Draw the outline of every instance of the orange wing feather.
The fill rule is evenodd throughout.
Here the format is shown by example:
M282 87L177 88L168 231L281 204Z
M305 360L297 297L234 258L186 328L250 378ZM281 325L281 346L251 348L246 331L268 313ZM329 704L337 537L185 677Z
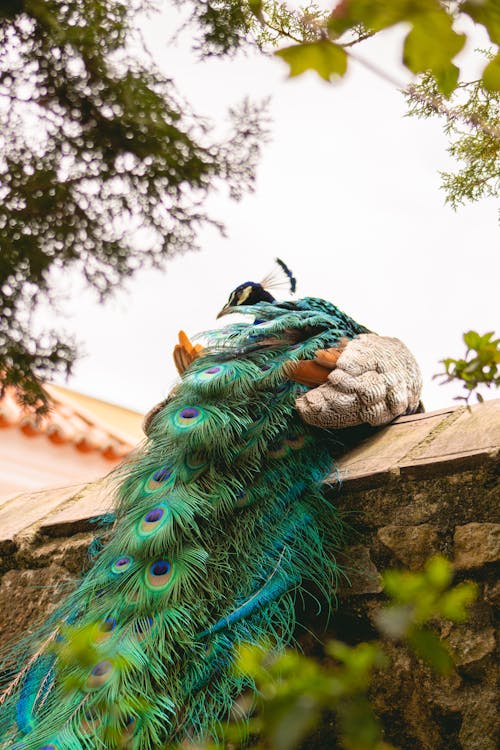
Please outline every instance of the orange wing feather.
M303 360L296 362L292 362L288 365L287 370L290 379L309 387L315 387L323 383L327 380L330 373L336 366L338 360L347 343L347 339L342 338L337 347L316 351L314 360Z
M177 371L181 374L203 353L204 349L200 344L193 345L185 332L181 330L178 335L179 340L179 344L175 345L173 352L173 358Z

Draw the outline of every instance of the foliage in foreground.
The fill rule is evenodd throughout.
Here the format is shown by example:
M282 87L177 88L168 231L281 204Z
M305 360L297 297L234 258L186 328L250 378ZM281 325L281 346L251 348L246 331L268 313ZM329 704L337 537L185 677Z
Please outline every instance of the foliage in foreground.
M253 679L259 693L250 706L244 700L240 701L239 710L248 715L247 723L233 719L224 729L225 740L232 748L243 748L249 733L253 738L251 746L257 750L294 750L312 731L326 711L334 713L342 749L351 750L395 750L383 740L384 731L370 704L369 692L373 678L378 670L391 668L386 645L393 640L403 644L418 658L422 660L437 674L448 675L454 671L453 658L445 641L436 634L434 624L443 620L459 623L466 621L468 607L476 598L476 586L467 581L452 587L452 565L438 554L430 559L422 572L391 570L383 574L384 589L389 601L378 613L377 622L380 640L351 646L335 641L325 644L326 659L321 663L292 650L277 655L271 649L244 646L239 652L238 669ZM204 745L204 750L221 750L224 744Z
M447 358L442 361L445 371L434 376L443 378L443 382L460 381L468 394L464 396L457 396L455 400L462 400L468 403L472 393L476 392L477 399L482 403L483 397L477 390L479 386L494 387L500 387L500 339L494 339L494 331L481 335L474 331L469 331L462 336L467 349L464 358L459 359Z
M258 109L246 106L232 113L233 124L225 141L215 142L203 120L195 116L168 79L140 47L136 31L140 12L151 5L147 0L11 0L0 6L0 357L0 383L17 386L27 402L43 407L46 399L38 381L61 371L70 371L76 348L60 331L33 335L32 312L39 297L50 297L52 273L74 267L102 299L144 265L163 266L167 258L195 247L198 228L209 221L201 205L207 193L224 183L234 198L251 186L263 136Z

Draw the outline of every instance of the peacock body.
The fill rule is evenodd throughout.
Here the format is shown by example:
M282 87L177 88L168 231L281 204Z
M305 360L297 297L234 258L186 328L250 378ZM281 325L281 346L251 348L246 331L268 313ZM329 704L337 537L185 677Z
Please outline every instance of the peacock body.
M308 297L291 303L260 302L237 308L256 319L207 333L208 347L185 371L179 384L151 420L145 445L116 474L115 520L110 536L80 584L27 644L8 654L4 693L0 701L0 747L21 750L95 750L102 749L155 750L212 732L214 718L225 717L236 695L249 685L231 670L234 648L240 643L270 641L280 647L290 642L295 622L294 603L305 579L314 581L330 598L338 573L334 555L342 540L342 528L333 506L325 498L320 485L332 469L331 448L340 435L305 424L295 410L295 401L308 388L290 379L290 364L310 358L317 350L337 346L341 340L350 340L368 331L328 302Z

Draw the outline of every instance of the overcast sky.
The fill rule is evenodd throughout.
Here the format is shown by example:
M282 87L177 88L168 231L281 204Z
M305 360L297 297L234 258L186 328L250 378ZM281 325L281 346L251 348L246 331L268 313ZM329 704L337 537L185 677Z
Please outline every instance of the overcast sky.
M460 390L458 386L440 387L432 378L443 356L463 356L462 332L471 328L484 332L498 327L498 206L491 199L454 211L446 205L438 171L455 167L448 156L441 122L407 118L405 101L397 89L357 64L341 83L330 86L311 74L287 81L283 62L255 55L234 60L197 62L189 47L189 36L183 35L174 47L169 41L180 18L167 2L162 14L144 23L144 38L159 65L199 113L209 116L221 130L227 108L247 96L255 100L271 97L272 141L264 148L255 193L234 204L223 192L209 200L209 212L226 224L227 239L208 229L200 235L202 251L173 259L164 272L142 271L104 307L70 275L61 283L68 296L55 320L77 336L84 354L69 381L58 381L73 389L144 412L166 395L176 377L170 354L180 327L193 334L215 326L215 316L234 287L247 279L258 280L271 270L275 255L285 259L298 279L298 296L312 295L329 299L372 330L403 339L416 355L424 375L424 400L427 410L449 405ZM409 78L397 62L401 33L397 30L364 43L356 50L403 83ZM53 323L54 317L46 312L39 322Z

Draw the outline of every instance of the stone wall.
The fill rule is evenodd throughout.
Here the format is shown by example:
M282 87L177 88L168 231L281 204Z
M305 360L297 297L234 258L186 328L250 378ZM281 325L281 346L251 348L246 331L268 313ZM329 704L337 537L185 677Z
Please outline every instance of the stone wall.
M496 634L495 620L500 601L500 586L495 574L500 554L500 500L498 450L500 443L500 400L474 407L472 413L462 408L403 418L370 436L339 461L339 473L331 477L330 499L340 508L351 531L351 542L342 559L350 584L341 584L336 611L326 631L320 618L308 612L309 634L299 636L306 651L321 658L320 639L335 637L352 644L375 636L374 615L382 600L379 572L388 567L420 568L430 554L440 551L453 561L457 580L476 580L480 593L467 623L460 626L442 622L437 625L452 647L457 667L452 677L437 677L416 658L399 646L391 645L392 667L377 676L371 697L387 731L386 739L402 750L492 750L498 746L498 686L495 681ZM94 519L109 509L100 492L73 497L40 494L35 500L12 501L0 507L0 630L3 639L31 630L39 617L47 614L82 571L95 527ZM307 745L309 750L334 750L337 746L334 725L328 718Z

